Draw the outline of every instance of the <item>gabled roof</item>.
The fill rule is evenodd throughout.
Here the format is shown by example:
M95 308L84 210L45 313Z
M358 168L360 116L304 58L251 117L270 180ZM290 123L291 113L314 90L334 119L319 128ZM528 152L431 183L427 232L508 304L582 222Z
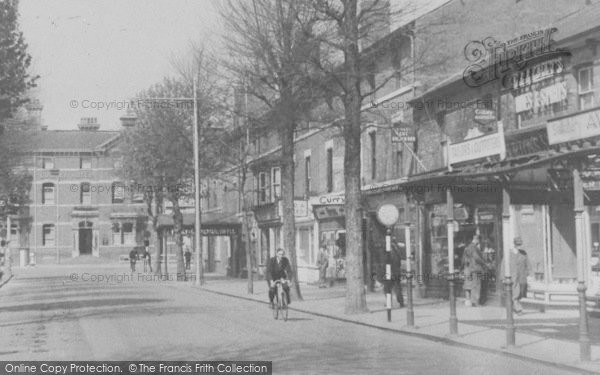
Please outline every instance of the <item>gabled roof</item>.
M69 130L51 130L46 131L41 131L37 132L32 135L32 144L34 152L40 153L43 152L89 152L104 151L107 145L118 138L121 132L116 131L91 131Z

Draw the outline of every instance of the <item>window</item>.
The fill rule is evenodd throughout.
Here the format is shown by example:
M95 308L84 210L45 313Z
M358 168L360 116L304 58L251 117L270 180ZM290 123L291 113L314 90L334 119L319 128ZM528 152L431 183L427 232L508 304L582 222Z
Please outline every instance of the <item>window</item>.
M310 195L311 187L311 178L310 171L311 157L306 155L305 160L305 193L307 197Z
M122 244L121 231L121 227L120 223L113 223L112 228L112 241L113 245L118 245Z
M132 201L135 203L140 203L144 202L144 195L143 191L140 190L142 189L137 188L133 191L132 196Z
M122 226L123 240L123 244L127 245L131 245L135 244L135 234L133 230L133 224L131 223L123 223Z
M312 233L312 227L306 228L298 228L298 240L297 245L298 249L297 254L298 258L305 264L310 264L310 257Z
M118 203L123 203L124 199L125 192L125 188L121 182L114 182L112 185L111 194L112 192L112 202L113 204Z
M258 197L259 203L266 203L268 199L267 177L266 173L264 172L260 172L259 175L259 179L258 184L259 182L258 191Z
M52 158L42 158L42 168L45 169L54 169L55 167L54 159Z
M81 157L80 160L80 169L91 169L92 167L92 162L91 157Z
M449 150L448 146L448 142L449 141L445 140L441 142L441 154L442 166L447 167L448 165L448 154Z
M44 227L43 228L42 245L45 246L55 246L55 228L54 224L46 224L42 226Z
M583 68L578 71L578 90L579 96L580 110L587 109L593 107L594 103L593 80L593 67L589 67Z
M403 152L402 150L398 150L397 149L395 158L396 172L396 176L399 177L403 177Z
M83 205L90 205L91 203L91 193L90 184L88 183L81 183L80 188L80 203Z
M13 223L11 223L10 234L9 239L11 247L18 247L19 245L19 236L18 225Z
M55 202L55 185L52 183L44 183L42 186L42 204L54 204Z
M376 178L376 132L371 132L369 133L370 141L371 163L371 179L375 180Z
M333 150L332 148L328 148L326 152L327 152L327 162L326 160L327 166L327 192L332 192L333 190Z
M272 200L274 201L281 197L281 168L277 167L271 169L271 192Z

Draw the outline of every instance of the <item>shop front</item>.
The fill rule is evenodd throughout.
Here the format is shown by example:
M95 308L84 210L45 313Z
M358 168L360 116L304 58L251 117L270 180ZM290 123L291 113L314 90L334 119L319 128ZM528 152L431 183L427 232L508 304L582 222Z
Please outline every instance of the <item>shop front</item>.
M327 278L331 280L340 279L345 279L346 240L344 196L322 196L310 199L315 219L318 223L318 232L319 246L324 246L329 257L329 266L327 270Z

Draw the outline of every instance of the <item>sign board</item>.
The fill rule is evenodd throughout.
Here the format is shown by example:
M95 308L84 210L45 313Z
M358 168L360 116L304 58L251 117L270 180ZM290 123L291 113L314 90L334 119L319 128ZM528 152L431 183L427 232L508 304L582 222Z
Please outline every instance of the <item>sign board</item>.
M499 131L499 132L471 139L461 142L449 145L449 163L453 164L500 154L503 158L505 154L505 143L503 131Z
M308 202L304 200L295 200L294 203L294 216L297 217L304 217L308 216Z
M398 126L394 126L392 129L392 143L411 142L416 142L416 137L413 130L410 126L406 125L402 125Z
M314 204L323 205L341 205L345 204L345 197L344 195L341 195L337 196L322 196L318 197L317 202Z
M486 123L491 122L496 120L496 114L494 110L490 109L475 108L474 113L474 121L482 123Z
M228 236L237 235L239 231L235 228L230 227L214 228L202 228L201 226L201 234L204 236Z
M313 206L316 219L319 220L334 218L344 217L345 215L344 205L325 205L321 206Z
M548 140L550 145L582 139L600 135L600 109L596 109L552 120L548 120L547 124Z

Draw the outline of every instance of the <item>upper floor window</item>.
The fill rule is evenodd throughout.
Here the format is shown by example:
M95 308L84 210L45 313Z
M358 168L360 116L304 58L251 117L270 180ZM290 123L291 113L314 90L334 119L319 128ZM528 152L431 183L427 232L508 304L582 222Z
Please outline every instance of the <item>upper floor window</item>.
M268 190L267 175L264 171L259 173L258 184L258 199L259 203L266 203L268 200Z
M308 197L310 195L311 187L311 177L310 173L311 157L306 155L305 160L305 192Z
M396 151L395 159L396 171L396 176L398 177L402 177L404 176L403 171L403 149L402 151L401 149Z
M123 203L124 199L125 192L125 188L121 182L114 182L112 185L112 203Z
M370 144L371 160L371 179L375 180L377 175L376 172L377 161L376 160L376 131L375 133L374 131L369 133Z
M275 200L281 197L281 168L279 167L275 167L271 169L271 195L273 200Z
M594 106L593 78L593 67L589 66L581 69L578 72L578 92L579 96L580 110L588 109Z
M333 149L329 147L326 151L327 158L326 162L327 168L327 192L332 192L333 190Z
M90 205L91 203L91 191L90 184L88 183L81 183L80 188L80 203L84 205Z
M92 162L91 157L81 157L80 160L80 169L91 169L92 167Z
M42 228L43 228L42 239L42 245L45 246L54 246L55 244L55 228L54 224L44 224Z
M55 167L54 158L48 158L44 157L46 158L42 158L41 163L42 161L42 168L45 169L54 169Z
M55 185L52 183L44 183L42 186L42 204L54 204L55 202Z

